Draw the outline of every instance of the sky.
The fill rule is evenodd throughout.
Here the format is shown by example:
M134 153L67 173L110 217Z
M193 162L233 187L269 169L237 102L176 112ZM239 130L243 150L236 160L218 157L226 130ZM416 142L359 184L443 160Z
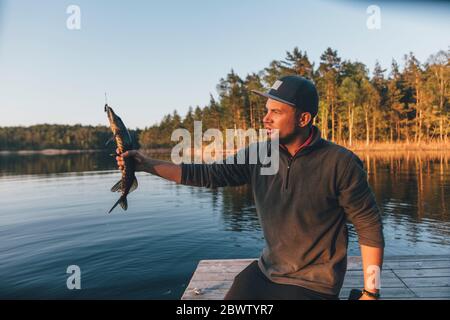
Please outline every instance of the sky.
M328 47L335 49L342 58L362 62L372 69L376 59L387 69L394 57L401 64L404 54L412 51L422 63L432 54L450 47L450 2L361 1L239 0L168 0L162 1L66 0L0 0L0 126L31 125L41 123L108 125L103 108L107 91L108 102L121 117L129 128L144 128L159 122L164 115L176 110L183 116L189 108L208 104L210 94L217 97L216 85L232 69L242 77L266 68L273 59L283 59L287 50L291 50L295 47L307 52L310 59L318 65L321 53ZM366 11L370 4L380 8L380 29L369 29L366 24L372 13ZM72 4L80 8L80 29L72 30L67 27L67 21L73 14L66 10Z

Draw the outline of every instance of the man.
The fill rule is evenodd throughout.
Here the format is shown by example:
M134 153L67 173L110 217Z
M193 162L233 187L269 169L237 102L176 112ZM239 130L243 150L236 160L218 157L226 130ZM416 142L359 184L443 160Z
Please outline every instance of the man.
M372 278L380 275L376 270L381 270L384 244L380 214L360 159L352 152L343 147L323 139L318 128L311 123L318 111L318 95L313 82L298 76L287 76L277 80L267 93L254 92L267 98L267 113L263 120L265 127L272 136L277 128L280 145L278 173L272 175L260 175L259 165L241 164L177 164L148 158L136 150L127 152L117 158L119 168L123 169L123 157L134 157L138 170L145 171L182 184L208 187L231 186L251 184L257 211L267 244L260 258L237 275L225 299L337 299L346 273L348 237L346 219L354 224L359 240L366 287L362 291L361 299L377 299L379 295L378 289L370 285Z

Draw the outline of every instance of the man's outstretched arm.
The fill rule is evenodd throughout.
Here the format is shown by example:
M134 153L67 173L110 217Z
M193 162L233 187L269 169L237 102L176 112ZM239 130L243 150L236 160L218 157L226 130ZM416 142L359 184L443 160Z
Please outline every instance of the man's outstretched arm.
M214 188L212 187L235 186L242 185L248 183L250 178L249 164L237 164L238 153L232 156L232 163L228 164L221 163L203 164L183 164L179 165L166 161L158 160L149 158L137 150L129 150L116 158L119 169L123 169L125 163L123 158L132 157L135 161L136 171L144 171L161 177L168 180L187 185ZM246 152L244 149L240 152Z
M161 177L168 180L173 181L177 183L181 183L181 179L182 173L181 165L173 164L172 162L154 159L147 157L139 151L135 150L130 150L117 157L116 158L119 169L122 170L124 166L124 158L130 157L134 158L136 166L136 171L141 171L150 173Z

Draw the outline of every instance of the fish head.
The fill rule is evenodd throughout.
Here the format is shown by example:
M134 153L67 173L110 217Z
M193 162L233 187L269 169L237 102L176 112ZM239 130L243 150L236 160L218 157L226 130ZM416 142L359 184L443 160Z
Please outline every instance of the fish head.
M104 110L107 114L108 119L110 123L111 130L112 130L114 134L118 134L120 130L119 125L120 121L121 122L120 118L116 115L112 108L105 104Z
M114 122L114 120L116 116L112 108L110 107L106 104L105 105L104 110L107 114L108 118L110 122L110 123Z
M129 133L120 117L116 115L112 108L105 104L105 105L104 109L107 114L110 123L110 127L114 135L121 135L128 138L129 137Z

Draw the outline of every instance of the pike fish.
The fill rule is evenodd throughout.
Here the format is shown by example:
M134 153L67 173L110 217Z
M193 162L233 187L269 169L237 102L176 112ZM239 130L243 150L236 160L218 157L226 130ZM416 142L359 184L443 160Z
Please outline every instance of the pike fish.
M112 192L120 192L121 196L109 211L109 214L119 203L123 210L127 210L128 206L127 199L127 195L137 188L138 184L135 174L135 164L133 158L124 158L124 168L122 171L122 177L111 189ZM120 117L115 114L112 108L105 104L104 109L108 117L113 135L107 142L106 145L115 141L120 154L125 152L134 148L134 142L129 132Z

